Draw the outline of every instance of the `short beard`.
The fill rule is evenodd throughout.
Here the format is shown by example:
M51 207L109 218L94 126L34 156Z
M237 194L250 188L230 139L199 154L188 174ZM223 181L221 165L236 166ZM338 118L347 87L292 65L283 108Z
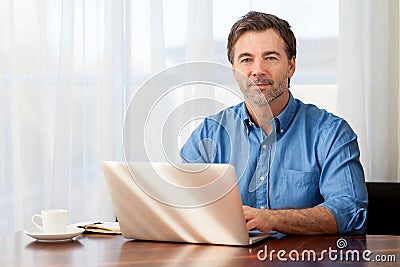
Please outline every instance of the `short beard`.
M258 106L263 106L267 105L285 93L287 89L287 77L286 77L279 81L275 87L273 81L268 79L262 79L258 78L254 81L250 81L245 85L245 89L243 89L243 85L239 85L245 99L247 99L252 103ZM249 93L249 88L250 86L254 86L254 84L260 82L261 82L272 85L272 90L265 97L264 94L260 91L258 91L256 95L253 95Z

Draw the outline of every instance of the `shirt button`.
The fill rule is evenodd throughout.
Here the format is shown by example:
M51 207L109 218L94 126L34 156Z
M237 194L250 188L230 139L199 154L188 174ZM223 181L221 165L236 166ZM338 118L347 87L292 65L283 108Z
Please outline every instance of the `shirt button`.
M281 128L280 133L283 133L285 131L282 129Z
M265 180L265 177L264 176L260 176L260 180L263 181Z
M266 208L262 205L261 204L260 209L264 209Z
M262 147L262 148L264 151L267 147L267 145L263 144Z

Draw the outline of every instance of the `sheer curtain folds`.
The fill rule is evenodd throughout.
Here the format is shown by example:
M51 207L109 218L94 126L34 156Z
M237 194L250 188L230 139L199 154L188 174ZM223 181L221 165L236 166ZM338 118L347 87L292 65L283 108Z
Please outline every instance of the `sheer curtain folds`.
M350 122L359 137L362 161L368 181L400 181L400 174L399 169L400 163L399 110L399 79L400 75L399 62L399 1L393 0L373 1L355 0L349 1L341 0L339 14L339 54L337 111Z
M123 1L22 1L0 1L0 56L1 109L0 160L0 211L3 218L0 224L0 234L16 230L20 230L31 226L31 216L41 210L51 208L66 208L70 210L70 222L96 219L111 220L115 218L101 169L101 162L105 160L122 159L121 128L124 104L123 64L124 58L122 46L123 42Z
M0 234L24 229L31 226L31 216L42 209L55 208L66 208L70 210L70 222L89 220L114 220L115 216L101 169L101 162L105 160L123 160L122 143L124 114L131 98L146 79L172 65L186 61L172 62L166 54L164 35L163 0L152 0L148 2L119 0L55 1L42 0L38 1L19 0L5 1L0 0L0 83L1 87L0 104L1 114L0 147L0 211L5 219L0 222ZM201 1L195 0L184 5L185 11L191 14L181 25L192 24L185 38L188 42L186 49L188 60L211 60L212 48L212 13L211 0ZM202 45L208 42L209 50L199 47L196 37L201 37ZM207 14L205 25L201 22L204 18L196 15L196 9L202 10L201 14Z

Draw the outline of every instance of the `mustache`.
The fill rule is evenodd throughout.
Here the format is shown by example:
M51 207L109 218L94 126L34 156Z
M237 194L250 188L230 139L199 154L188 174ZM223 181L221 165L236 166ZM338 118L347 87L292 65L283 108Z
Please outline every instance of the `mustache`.
M249 86L253 86L258 83L266 84L268 85L272 85L274 84L273 80L267 78L261 77L257 77L254 79L249 79L248 83L246 84Z

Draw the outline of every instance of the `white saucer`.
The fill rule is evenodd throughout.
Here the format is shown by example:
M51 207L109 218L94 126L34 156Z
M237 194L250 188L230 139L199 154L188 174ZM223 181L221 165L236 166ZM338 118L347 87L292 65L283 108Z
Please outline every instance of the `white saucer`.
M67 231L64 233L44 233L42 229L34 227L28 229L24 231L25 234L40 241L65 241L70 240L75 237L83 233L84 229L83 228L79 228L75 225L68 225L67 227Z

